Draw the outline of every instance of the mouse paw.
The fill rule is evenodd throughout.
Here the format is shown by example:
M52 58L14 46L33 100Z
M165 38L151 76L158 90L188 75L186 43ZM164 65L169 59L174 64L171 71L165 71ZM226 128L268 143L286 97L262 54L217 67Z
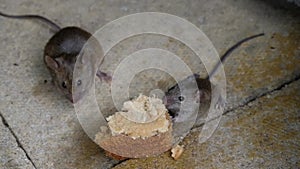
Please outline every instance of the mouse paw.
M99 70L96 74L99 78L101 81L101 82L105 81L105 82L110 84L112 80L112 79L111 75L110 75Z

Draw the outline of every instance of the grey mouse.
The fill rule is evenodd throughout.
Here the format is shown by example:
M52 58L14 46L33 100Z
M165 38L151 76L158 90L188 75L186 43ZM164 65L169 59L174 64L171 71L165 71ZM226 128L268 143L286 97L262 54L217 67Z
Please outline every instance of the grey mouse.
M69 100L73 103L75 103L80 100L85 91L82 91L78 93L72 93L72 87L74 65L77 60L82 48L86 43L92 36L90 33L78 27L71 26L62 28L50 20L42 16L36 15L10 15L0 12L0 16L16 19L33 19L41 21L49 25L55 33L50 39L46 45L44 49L44 62L50 73L53 81L55 85L67 98ZM111 79L111 76L97 69L98 70L96 74L100 79L110 83ZM86 82L82 79L77 79L76 84L77 88L81 86L85 89L87 87Z
M187 111L183 109L181 109L181 105L185 102L190 101L185 98L192 98L192 103L193 101L199 104L196 105L205 106L206 104L206 106L210 104L211 98L212 85L210 81L210 77L212 77L218 68L233 51L238 47L245 42L257 37L262 36L265 34L263 33L252 36L248 37L238 42L227 50L221 57L219 62L215 65L213 69L207 76L208 77L201 78L198 74L194 74L189 76L172 87L168 89L168 90L165 94L163 101L168 111L171 116L173 121L177 122L181 122L185 121L188 117ZM192 80L195 80L198 87L197 89L192 89L187 86L191 86ZM187 92L185 91L180 91L180 89L183 90L195 90ZM182 93L191 94L190 96L187 96Z

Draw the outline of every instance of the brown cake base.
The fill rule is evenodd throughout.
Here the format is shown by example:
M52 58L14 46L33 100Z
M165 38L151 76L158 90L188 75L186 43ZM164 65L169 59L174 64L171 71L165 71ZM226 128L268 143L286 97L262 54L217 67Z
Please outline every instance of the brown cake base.
M113 136L98 143L102 148L117 157L118 156L128 158L140 158L158 155L171 149L172 145L172 131L171 126L168 131L164 133L143 139L141 138L134 139L128 136L123 135Z

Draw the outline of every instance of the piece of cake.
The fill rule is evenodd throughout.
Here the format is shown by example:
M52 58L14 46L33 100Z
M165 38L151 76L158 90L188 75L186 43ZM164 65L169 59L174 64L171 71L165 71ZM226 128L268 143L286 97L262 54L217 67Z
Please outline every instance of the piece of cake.
M111 137L104 136L103 129L96 135L95 142L101 146L102 148L111 153L119 156L131 158L136 158L152 156L157 155L169 150L172 145L172 124L167 110L162 102L162 100L154 97L149 97L142 95L133 100L125 102L121 112L117 112L113 115L107 118L109 128L111 132Z

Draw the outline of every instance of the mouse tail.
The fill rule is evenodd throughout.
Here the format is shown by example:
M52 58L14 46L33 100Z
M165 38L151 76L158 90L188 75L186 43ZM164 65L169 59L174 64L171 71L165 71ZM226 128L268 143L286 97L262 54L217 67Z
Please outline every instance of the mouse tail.
M210 72L206 78L207 80L212 76L213 76L216 71L221 64L224 63L225 59L237 48L245 42L249 41L250 40L264 35L264 33L259 33L261 34L254 35L241 40L231 47L221 56L220 61L218 61L218 62L214 67L212 71Z
M12 15L6 14L0 11L0 16L1 16L14 19L34 19L39 20L49 25L49 27L50 25L52 29L57 32L61 29L60 26L57 25L57 24L50 20L44 17L37 15Z

